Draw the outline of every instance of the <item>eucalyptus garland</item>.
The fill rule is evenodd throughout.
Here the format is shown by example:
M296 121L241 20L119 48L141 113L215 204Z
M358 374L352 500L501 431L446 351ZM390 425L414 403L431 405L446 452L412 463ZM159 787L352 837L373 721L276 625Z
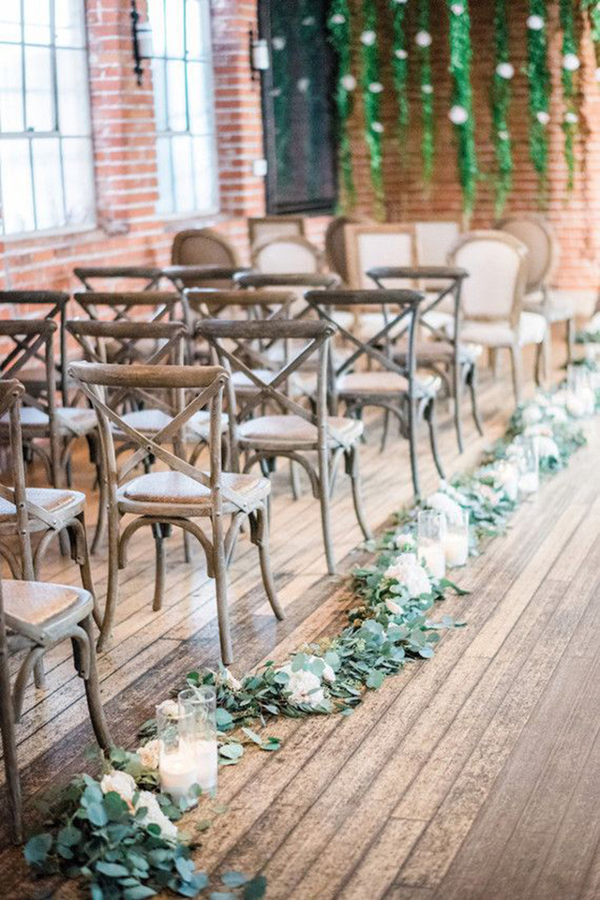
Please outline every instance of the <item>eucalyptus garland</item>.
M474 206L478 175L478 171L475 144L475 129L472 102L471 75L471 62L472 54L468 0L447 0L450 19L450 72L453 79L453 87L452 104L449 115L454 126L458 144L458 162L459 176L463 194L463 204L466 215L470 217Z
M502 214L508 196L512 188L513 163L511 138L508 123L511 100L511 90L510 83L514 75L514 68L510 61L509 34L507 11L507 0L495 0L494 23L495 66L492 84L491 100L492 112L492 133L496 162L496 174L494 184L496 218Z
M353 175L351 143L348 132L348 120L353 110L353 93L356 87L356 81L351 72L351 46L352 40L350 7L347 0L332 0L328 24L330 40L337 57L337 82L335 92L335 102L337 113L338 154L340 178L344 195L339 210L351 209L356 201L356 192Z
M537 175L541 195L545 194L548 163L548 134L547 129L550 119L549 109L550 105L551 81L548 66L547 23L547 7L546 0L529 0L529 15L527 21L527 74L529 85L529 110L530 116L529 147L530 157Z
M381 219L384 215L384 200L382 158L382 134L384 129L380 114L380 95L383 90L383 86L380 80L380 72L379 53L377 41L377 9L375 0L362 0L363 30L361 36L361 59L362 65L361 80L363 95L366 142L369 150L371 179L375 200L375 216Z
M581 0L581 7L583 12L588 14L590 24L591 36L594 46L595 51L596 67L595 76L596 80L600 85L600 2L597 0Z
M415 38L418 49L420 63L421 111L422 133L421 146L422 174L425 185L429 185L432 181L435 152L433 94L431 59L431 50L432 38L430 30L430 0L419 0L418 13L418 31Z
M392 67L394 87L396 92L398 111L398 134L401 151L406 147L406 132L409 121L408 80L408 56L405 26L405 19L408 4L406 0L390 0L392 11Z
M559 6L560 22L563 32L561 78L564 106L565 108L562 125L565 138L565 158L567 166L568 178L567 186L569 191L573 190L575 165L574 146L578 120L576 74L580 66L578 51L578 42L574 19L573 0L560 0Z

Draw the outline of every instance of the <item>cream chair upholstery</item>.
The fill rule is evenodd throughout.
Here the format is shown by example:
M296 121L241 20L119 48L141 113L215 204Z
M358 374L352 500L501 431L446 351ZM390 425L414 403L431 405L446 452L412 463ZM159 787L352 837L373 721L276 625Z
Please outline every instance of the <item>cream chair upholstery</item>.
M522 360L521 347L533 343L540 347L546 334L546 323L542 316L522 311L522 303L526 284L528 251L524 244L503 231L471 231L460 238L450 253L450 264L465 268L470 274L463 284L462 299L463 321L461 327L461 340L465 343L480 344L493 350L508 349L511 354L514 387L516 400L520 401Z
M273 215L262 217L249 217L248 222L248 232L250 247L252 248L274 238L296 236L305 237L304 218L300 216Z
M269 238L256 245L253 249L251 257L253 269L262 274L317 274L323 271L323 255L319 249L301 236L291 236Z

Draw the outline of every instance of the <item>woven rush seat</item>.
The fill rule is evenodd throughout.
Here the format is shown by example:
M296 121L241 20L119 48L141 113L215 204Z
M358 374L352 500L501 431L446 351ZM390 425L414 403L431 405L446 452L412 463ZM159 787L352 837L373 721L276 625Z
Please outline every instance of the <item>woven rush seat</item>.
M50 513L58 514L62 518L73 517L81 513L85 506L85 495L80 491L45 488L26 488L26 496L28 500ZM17 513L15 505L8 500L0 497L0 524L14 521ZM32 519L30 523L30 530L46 529L47 525Z
M84 435L94 430L97 424L96 416L93 410L80 407L55 407L56 422L60 433ZM50 420L48 414L41 410L31 406L24 406L21 410L21 428L39 428L47 430L50 426ZM6 413L0 420L0 427L8 429L9 421Z
M396 395L400 393L408 393L409 388L408 379L398 373L387 371L368 371L343 374L337 381L337 392L340 397L349 396L354 397L362 393L366 395ZM441 386L441 378L431 375L424 375L415 380L415 392L417 396L431 396L438 392Z
M140 512L140 506L169 506L169 515L201 516L210 514L212 509L211 489L178 471L151 473L139 476L119 487L117 494L119 505L122 512ZM246 498L251 498L253 502L266 498L270 492L270 482L261 476L252 474L222 473L222 487ZM234 505L223 497L223 512L230 512L234 510Z
M48 645L62 638L66 627L77 625L84 618L93 611L93 598L89 591L69 586L36 582L4 580L2 585L6 622L9 629L32 640L37 644Z
M318 442L318 427L300 416L293 415L275 415L260 417L246 421L239 426L240 444L276 445L280 448L297 449L299 445L307 445L306 449L316 447ZM347 445L358 439L362 435L364 427L361 421L344 417L327 417L329 446Z

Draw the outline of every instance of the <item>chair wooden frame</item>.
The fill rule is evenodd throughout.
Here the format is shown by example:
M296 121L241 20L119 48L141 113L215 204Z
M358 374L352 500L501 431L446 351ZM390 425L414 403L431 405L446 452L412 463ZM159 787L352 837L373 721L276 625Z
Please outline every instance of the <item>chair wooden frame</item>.
M249 242L251 249L257 242L262 242L263 238L257 237L257 233L263 224L270 225L277 225L282 223L295 226L297 230L296 233L298 236L305 237L305 218L301 215L266 215L261 217L249 217L247 221ZM280 236L285 237L292 236L292 233L283 233L280 235L271 234L270 237Z
M162 270L157 267L131 266L89 266L74 268L73 272L89 293L96 290L90 282L96 279L108 280L112 279L131 280L139 280L145 282L141 289L143 291L150 291L157 290L162 276Z
M266 505L270 485L265 481L243 495L224 482L221 466L221 422L223 390L228 378L227 372L220 367L158 366L124 366L88 363L71 364L70 370L97 412L107 477L109 552L108 592L99 645L104 647L111 637L118 601L118 571L126 566L128 541L142 527L153 526L156 551L156 575L153 609L160 609L164 593L165 563L164 541L173 526L181 528L197 539L205 553L209 577L215 577L220 640L223 662L228 665L233 660L227 599L226 564L230 554L229 548L243 517L249 517L251 541L258 546L263 581L268 598L277 618L284 617L277 598L270 567ZM140 432L104 402L103 392L105 388L150 390L157 389L191 393L193 399L182 402L169 424L153 435ZM209 502L132 501L120 490L134 469L150 457L163 462L171 472L186 476L187 481L209 490ZM210 474L202 472L176 453L183 431L193 415L207 405L210 405ZM114 444L115 425L117 432L126 434L137 449L119 467ZM200 517L210 518L212 529L211 537L193 520ZM122 516L129 513L134 516L121 533L120 522ZM232 523L225 537L223 521L225 515L232 515ZM173 452L166 449L164 443L173 445Z
M330 523L330 487L340 458L344 457L347 473L351 479L354 506L357 520L366 540L372 537L363 513L358 460L358 442L363 428L348 437L338 431L333 421L327 414L327 368L329 340L336 330L335 325L319 321L298 321L279 318L261 322L212 320L198 323L197 332L213 346L222 365L242 373L255 387L244 399L236 416L230 415L231 444L246 455L243 471L247 472L257 463L268 477L274 458L283 457L299 464L308 476L314 498L320 501L324 543L329 573L334 575L336 570ZM253 357L252 343L265 340L272 345L277 341L307 341L292 358L285 347L283 356L284 362L273 371L273 377L267 381L244 360ZM290 379L310 356L318 354L317 386L314 409L307 409L290 396L287 389ZM245 437L243 433L244 421L255 424L254 411L268 406L274 407L284 413L283 420L276 423L281 432L270 437ZM298 417L315 427L314 438L298 440L292 445L286 434L286 417L293 428ZM234 386L230 380L230 406L235 405ZM315 451L318 459L316 468L306 454ZM260 419L267 422L270 417L263 414Z
M349 286L347 258L345 243L345 229L346 225L353 225L368 224L368 220L354 216L337 216L332 218L327 227L324 240L326 261L330 271L338 275L341 281L345 286ZM344 252L340 254L340 247L337 241L341 235Z
M154 291L124 292L77 292L73 295L75 300L89 319L96 320L106 320L106 315L100 315L100 306L111 317L108 321L139 321L133 313L140 312L145 313L144 321L156 322L165 319L176 320L181 318L178 308L181 302L179 294L173 291L162 292Z
M416 446L416 425L421 416L428 422L433 459L441 478L445 478L438 452L435 413L435 393L419 390L416 375L416 341L423 295L415 291L399 289L385 291L385 307L399 307L399 312L391 315L378 332L365 342L338 324L338 332L356 349L331 372L331 391L335 411L340 397L338 383L342 376L350 371L361 358L368 362L375 361L383 368L382 374L389 373L396 377L400 375L407 383L407 390L346 390L341 396L349 414L360 418L364 407L373 406L381 408L392 414L399 422L402 434L408 439L412 479L415 496L420 496ZM382 306L382 289L367 290L339 290L326 292L310 291L305 294L306 301L322 319L334 323L331 307L335 305L362 307ZM389 353L390 340L398 329L408 332L408 353L406 365L401 367Z

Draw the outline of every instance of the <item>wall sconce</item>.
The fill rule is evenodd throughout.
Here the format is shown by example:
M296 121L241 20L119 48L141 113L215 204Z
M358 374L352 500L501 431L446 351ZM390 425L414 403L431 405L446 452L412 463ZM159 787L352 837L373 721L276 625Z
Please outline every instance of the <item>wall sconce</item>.
M259 72L268 70L270 67L270 57L268 43L266 39L256 37L251 29L249 33L250 59L252 74L252 81L256 80Z
M140 24L140 15L137 9L136 0L131 0L132 40L134 63L134 71L136 75L137 84L141 86L143 78L143 72L142 61L152 58L152 33L149 21Z

